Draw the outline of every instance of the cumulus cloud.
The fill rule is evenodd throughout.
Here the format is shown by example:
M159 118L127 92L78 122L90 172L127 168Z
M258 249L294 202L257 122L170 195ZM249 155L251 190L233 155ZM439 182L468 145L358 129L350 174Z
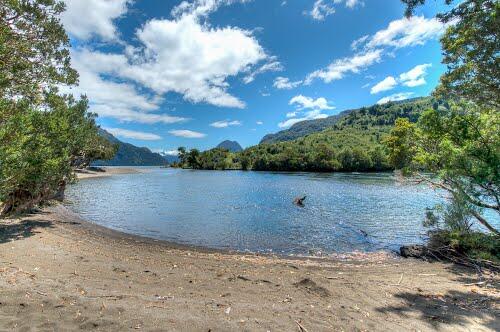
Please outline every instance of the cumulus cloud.
M328 117L328 115L321 113L321 110L313 110L311 111L305 112L302 117L296 118L292 118L282 122L278 123L278 127L283 128L287 128L299 122L307 120L319 119Z
M414 87L426 84L426 82L425 77L427 73L427 69L431 67L433 65L429 63L430 64L423 64L415 66L414 68L409 71L405 73L402 73L399 78L403 85L407 86L408 87Z
M186 138L201 138L206 137L206 134L194 131L188 130L170 130L169 133L174 136Z
M326 99L322 97L315 99L301 95L296 95L298 96L294 96L289 102L289 105L296 105L296 106L298 110L307 109L323 110L328 109L334 109L334 107L329 105Z
M206 103L221 107L244 108L245 103L229 92L228 78L247 73L246 81L252 81L256 75L264 72L280 70L281 66L277 58L268 55L250 31L234 27L212 27L207 20L207 15L222 5L226 5L246 0L197 0L190 2L184 1L173 9L171 19L153 19L146 22L135 34L136 46L124 45L124 52L106 53L80 47L72 52L74 66L81 72L80 87L74 91L86 92L95 104L101 115L119 117L122 110L125 121L160 122L169 123L183 121L183 118L145 113L159 109L164 94L171 92L179 93L185 100L195 103ZM111 37L116 32L112 20L125 12L128 1L119 0L123 8L119 13L107 16L112 30L98 26L92 32L76 35L83 39L93 34ZM89 6L80 6L79 15L88 20Z
M328 66L324 69L315 71L308 75L305 81L306 84L310 84L315 79L320 79L327 83L341 79L348 73L358 73L373 64L381 61L382 54L382 50L376 49L378 50L371 50L364 53L360 53L353 56L335 60Z
M360 0L316 0L313 5L313 8L309 11L305 11L304 14L311 16L315 20L322 21L328 16L332 15L336 12L335 7L336 4L340 4L345 3L345 6L351 9L359 5L364 5L364 2Z
M210 124L210 126L214 127L215 128L226 128L232 126L239 126L242 124L241 122L237 120L232 121L226 120L222 120L224 121L217 121Z
M409 18L403 18L390 22L387 28L380 30L359 44L366 42L365 47L371 49L382 47L392 47L397 49L405 47L421 45L425 44L428 40L437 38L444 32L447 26L436 18L432 18L428 19L423 16L413 16Z
M64 0L66 7L66 11L61 15L61 20L67 32L71 35L81 40L87 40L95 36L99 37L105 40L118 40L116 28L112 21L122 16L127 12L127 5L131 3L131 0Z
M316 99L300 95L294 97L289 101L289 105L294 105L298 109L295 111L289 112L285 115L289 119L277 124L281 128L286 128L291 126L299 122L306 120L310 120L324 118L328 117L328 115L321 112L324 110L330 110L336 108L329 105L327 100L322 97ZM307 109L308 111L303 111Z
M371 94L377 94L377 93L390 90L397 86L397 82L395 78L391 76L388 76L383 80L373 86L370 91Z
M405 92L403 93L399 93L384 97L380 99L377 103L378 104L384 104L393 101L400 101L405 100L411 97L414 93L412 92Z
M259 125L263 125L263 122L261 121L257 121L256 124Z
M79 85L75 87L61 86L61 92L66 93L71 93L75 95L87 95L90 102L90 111L94 112L103 117L108 117L117 119L123 122L136 122L149 124L156 123L176 123L189 120L182 117L171 116L167 114L158 114L162 98L156 95L151 95L139 92L133 83L117 82L103 79L100 74L102 72L108 72L121 61L125 61L120 56L116 57L105 55L107 54L93 52L86 49L77 50L72 52L72 65L79 73Z
M398 80L391 76L386 77L386 78L372 87L370 93L373 94L377 94L377 93L390 90L396 87L399 83L405 86L410 87L414 87L426 84L425 77L427 73L427 69L433 65L429 63L430 64L423 64L415 66L414 68L407 72L400 74Z
M161 139L161 136L155 134L138 131L129 130L120 128L102 128L105 130L115 136L120 137L129 138L139 140L144 140L148 141L159 140Z
M273 86L278 89L287 89L289 90L295 88L303 83L301 82L303 81L290 81L289 78L279 76L278 78L277 76L273 83Z
M314 19L317 20L324 20L326 17L335 13L335 9L333 5L333 3L331 3L326 0L316 0L313 5L313 7L310 11L306 12L309 15Z

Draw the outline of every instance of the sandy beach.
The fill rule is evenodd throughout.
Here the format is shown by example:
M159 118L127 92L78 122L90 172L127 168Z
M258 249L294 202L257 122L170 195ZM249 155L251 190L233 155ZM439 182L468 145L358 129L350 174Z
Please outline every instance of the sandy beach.
M288 258L214 251L176 245L112 231L87 222L61 205L54 205L34 214L18 219L0 221L0 331L59 331L82 330L111 331L137 330L152 331L452 331L495 331L500 329L500 295L497 276L487 275L487 281L479 280L473 271L451 264L399 258L385 253L347 255L332 259Z
M76 171L76 175L79 180L91 178L105 177L120 174L129 174L140 173L144 171L137 168L131 167L99 167L99 168L80 170Z

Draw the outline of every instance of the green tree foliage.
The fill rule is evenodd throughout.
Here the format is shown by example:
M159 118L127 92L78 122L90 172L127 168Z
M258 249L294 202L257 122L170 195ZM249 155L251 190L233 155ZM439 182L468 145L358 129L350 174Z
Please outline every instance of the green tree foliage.
M98 135L98 129L95 123L95 115L87 113L88 103L85 97L77 102L72 96L62 96L57 94L57 84L74 84L77 80L77 74L71 67L68 47L68 38L57 16L64 10L64 3L52 0L5 0L0 3L0 216L25 210L51 199L61 197L68 182L74 179L73 172L74 168L88 165L92 160L110 158L115 153L115 147Z
M0 97L7 98L22 96L33 101L39 101L43 96L43 92L59 84L75 84L77 80L77 72L70 67L69 40L59 20L59 16L64 10L64 3L56 0L3 0L0 5Z
M500 113L498 109L499 64L498 57L499 5L498 1L477 0L464 0L449 12L439 16L446 22L454 21L441 40L444 52L443 62L448 65L448 71L441 77L441 84L437 90L437 94L451 96L454 101L451 107L429 109L422 114L415 125L400 119L386 141L389 152L389 158L393 165L416 177L418 181L426 182L450 194L450 206L434 218L441 219L452 231L451 221L454 220L455 225L461 225L469 215L495 235L499 233L482 214L483 210L489 210L498 216L500 212ZM414 7L426 1L407 1L410 14Z

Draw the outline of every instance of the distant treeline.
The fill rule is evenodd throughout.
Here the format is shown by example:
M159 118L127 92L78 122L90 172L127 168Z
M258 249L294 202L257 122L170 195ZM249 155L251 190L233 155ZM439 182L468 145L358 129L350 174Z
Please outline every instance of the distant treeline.
M289 141L286 135L282 135L284 140L271 143L263 143L246 149L240 152L232 153L227 150L218 148L202 152L195 149L187 151L183 148L179 148L180 163L174 166L197 169L216 170L238 169L264 171L312 171L319 172L352 171L364 172L393 170L393 166L388 162L388 155L383 142L393 126L397 118L406 118L415 123L423 111L430 108L449 107L446 103L437 101L429 97L397 103L390 103L361 108L347 113L328 128L317 132L305 130L308 122L301 124L301 131L309 132L304 136ZM312 122L313 128L317 127L317 122ZM279 137L279 132L275 137Z

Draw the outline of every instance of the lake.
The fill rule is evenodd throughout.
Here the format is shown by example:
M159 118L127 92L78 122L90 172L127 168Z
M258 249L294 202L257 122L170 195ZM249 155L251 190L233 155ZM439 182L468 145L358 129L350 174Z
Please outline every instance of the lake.
M146 168L147 173L114 175L109 177L82 180L67 189L67 200L70 208L91 222L119 231L177 243L220 249L289 255L323 255L356 251L397 250L401 245L423 242L427 231L422 225L426 207L431 207L440 201L438 195L428 187L403 185L390 173L356 174L282 173L230 171L201 171L153 168ZM294 197L307 195L304 207L293 205Z

